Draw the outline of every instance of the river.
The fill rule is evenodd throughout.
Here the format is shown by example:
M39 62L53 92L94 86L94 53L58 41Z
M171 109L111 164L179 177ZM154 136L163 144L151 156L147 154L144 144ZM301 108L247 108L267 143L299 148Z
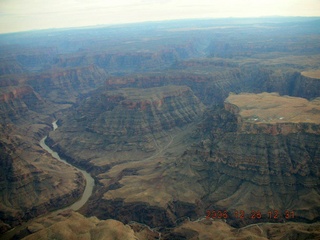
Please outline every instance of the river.
M83 194L80 199L71 205L58 210L56 211L63 211L69 209L71 209L75 211L80 209L88 200L89 198L92 194L94 186L94 180L89 173L74 166L70 164L64 160L59 157L58 153L54 151L49 147L46 145L45 141L47 137L47 136L40 140L40 146L49 153L55 158L59 161L60 161L67 165L71 166L75 168L82 173L86 181L86 186L84 191ZM54 131L58 128L57 121L56 121L52 123L53 127L53 131Z

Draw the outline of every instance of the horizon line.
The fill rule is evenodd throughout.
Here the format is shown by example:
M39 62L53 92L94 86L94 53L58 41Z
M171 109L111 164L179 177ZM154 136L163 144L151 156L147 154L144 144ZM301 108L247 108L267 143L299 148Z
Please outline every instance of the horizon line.
M102 28L115 27L131 25L154 23L176 22L177 21L198 21L226 19L230 20L243 19L268 19L283 18L281 19L290 18L301 18L310 19L315 18L313 19L319 18L320 20L320 15L318 16L298 16L300 15L295 16L273 15L268 15L266 16L260 16L238 17L222 17L192 18L183 18L173 19L153 20L149 20L132 22L120 23L113 23L97 24L93 24L80 26L58 27L44 28L32 29L20 31L4 32L0 32L0 37L1 35L20 34L34 32L57 31L62 30L60 31L82 29L90 28L94 29L95 28Z

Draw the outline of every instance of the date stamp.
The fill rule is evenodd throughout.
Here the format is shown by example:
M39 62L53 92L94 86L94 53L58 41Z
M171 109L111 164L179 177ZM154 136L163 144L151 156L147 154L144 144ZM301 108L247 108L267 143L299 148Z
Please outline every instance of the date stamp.
M284 218L288 220L293 219L295 218L295 214L294 211L290 210L281 211L277 210L270 210L266 212L263 212L259 210L251 210L250 212L246 212L242 210L236 210L232 212L224 210L207 210L206 213L206 219L258 219L256 220L263 219L275 219L273 220Z

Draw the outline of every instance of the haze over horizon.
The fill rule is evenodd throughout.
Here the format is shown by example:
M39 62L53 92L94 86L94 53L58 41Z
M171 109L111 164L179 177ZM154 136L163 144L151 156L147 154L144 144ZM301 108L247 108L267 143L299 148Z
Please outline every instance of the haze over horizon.
M240 0L228 0L220 1L200 0L196 2L189 0L120 0L113 2L100 0L96 1L82 0L50 0L46 1L32 0L20 1L22 0L0 0L0 33L5 33L55 28L79 27L90 26L105 24L117 24L141 22L182 19L205 18L252 17L281 16L320 16L320 0Z

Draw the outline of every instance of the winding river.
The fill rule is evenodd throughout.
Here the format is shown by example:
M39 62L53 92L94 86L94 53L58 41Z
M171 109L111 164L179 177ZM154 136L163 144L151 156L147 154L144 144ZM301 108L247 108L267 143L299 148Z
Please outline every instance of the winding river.
M60 161L66 164L75 168L82 173L86 181L86 186L84 191L83 194L80 199L71 205L58 210L56 211L63 211L69 209L71 209L75 211L80 209L88 200L89 198L92 194L94 186L94 180L89 173L76 167L76 166L71 165L67 162L59 157L58 153L54 151L48 146L46 145L45 141L47 137L47 136L40 140L40 146L49 153L55 158L59 161ZM58 127L56 121L52 123L53 127L53 131L55 131Z

